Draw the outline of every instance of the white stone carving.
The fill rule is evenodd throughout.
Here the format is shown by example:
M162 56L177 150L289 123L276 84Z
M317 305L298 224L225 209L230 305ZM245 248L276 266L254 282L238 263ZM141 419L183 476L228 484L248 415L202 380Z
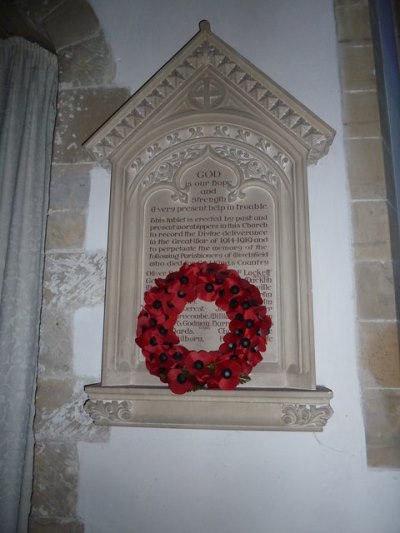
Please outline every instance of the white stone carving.
M222 156L238 164L244 169L244 174L249 177L256 175L274 185L278 180L278 175L271 170L266 170L264 165L260 162L259 158L251 157L245 148L254 147L268 157L272 166L282 169L290 183L292 179L292 172L293 164L289 154L285 153L272 141L260 136L256 131L244 130L238 126L218 124L207 124L194 130L192 127L182 128L158 139L153 143L142 150L129 165L127 173L129 177L128 190L128 198L130 198L132 185L139 174L156 155L160 155L172 146L177 147L185 142L197 139L218 137L230 140L237 140L239 146L244 147L236 149L221 145L215 149ZM196 150L202 150L196 145L192 145L183 150L182 154L177 152L170 159L171 171L181 166L196 155ZM153 170L153 174L145 180L146 186L155 182L157 172ZM197 145L204 148L205 145Z
M256 179L271 185L275 187L279 179L278 175L273 171L267 168L263 162L248 152L238 148L229 147L228 145L202 145L190 146L178 152L174 152L168 159L164 159L161 163L157 165L156 169L149 172L144 172L140 184L141 189L145 189L157 184L164 183L169 183L174 186L175 194L172 199L177 199L186 204L188 200L188 188L183 188L178 185L174 179L178 170L187 163L194 162L202 157L207 151L212 155L214 154L235 164L241 171L241 180L233 187L229 187L228 201L232 202L241 197L243 198L243 194L240 190L246 180ZM128 191L128 202L131 195Z
M134 419L133 402L124 400L122 401L99 401L101 400L94 401L90 400L85 403L85 409L89 415L90 415L94 422L100 425L111 425L115 422L122 424L128 424Z
M259 111L271 117L293 136L299 139L308 151L308 162L313 163L326 154L334 136L334 131L265 75L243 59L208 29L203 29L183 48L179 54L159 72L152 83L148 84L134 96L114 115L113 120L104 125L85 145L99 161L111 157L115 151L139 126L159 109L177 89L192 79L200 69L208 68L212 73L212 77L205 73L189 90L188 98L193 107L204 109L214 109L223 101L225 93L224 85L216 80L217 76L235 86L239 92L252 100Z
M85 407L97 424L317 431L321 431L332 413L329 403L332 391L316 386L315 378L306 166L324 155L333 139L333 130L209 31L209 25L203 23L200 32L188 44L92 136L85 146L99 161L108 158L112 165L112 184L108 254L102 377L102 384L85 387L90 399ZM139 350L134 344L137 316L141 308L144 292L154 279L179 268L183 261L226 261L259 285L274 321L269 351L253 373L251 382L235 391L201 391L181 397L175 396L148 373ZM202 327L195 325L192 332L185 332L184 344L191 338L201 346L220 342L220 332L209 331L202 337Z
M191 88L188 94L188 101L194 109L214 109L220 106L224 99L225 93L223 86L214 79L209 77L203 77Z
M323 428L333 413L333 410L329 404L320 406L312 405L305 405L295 404L293 405L284 405L282 412L282 420L285 425L304 428L304 427L315 428Z
M321 405L321 401L328 402L332 395L330 391L320 388L313 392L269 390L261 397L254 391L240 391L240 397L233 391L208 391L207 397L198 402L196 395L202 395L202 392L183 397L175 396L157 386L147 391L126 387L108 387L90 386L85 388L92 399L86 402L85 409L97 425L140 426L150 426L161 427L170 425L183 428L244 429L321 432L334 411L327 402ZM151 417L143 421L143 403L144 399L150 407ZM288 401L294 402L288 405Z

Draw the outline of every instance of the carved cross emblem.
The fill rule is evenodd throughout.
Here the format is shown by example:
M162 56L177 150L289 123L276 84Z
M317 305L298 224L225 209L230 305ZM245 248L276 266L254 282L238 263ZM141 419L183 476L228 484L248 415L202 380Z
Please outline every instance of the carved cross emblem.
M207 77L198 81L191 90L189 94L189 99L192 105L197 108L213 108L218 106L222 102L224 95L223 89L219 83L213 79Z

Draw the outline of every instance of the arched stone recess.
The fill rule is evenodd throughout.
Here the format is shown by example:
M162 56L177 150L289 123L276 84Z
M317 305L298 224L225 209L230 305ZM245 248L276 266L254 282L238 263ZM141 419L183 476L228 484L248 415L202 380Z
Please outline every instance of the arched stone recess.
M85 145L96 159L111 161L112 181L103 355L102 384L86 387L90 400L86 407L97 423L166 426L321 430L331 413L329 390L315 385L307 181L306 166L326 153L334 133L327 125L237 54L210 31L207 23L202 23L200 32L102 127ZM274 323L271 339L263 361L253 372L250 383L231 393L203 390L182 398L173 395L148 373L139 350L135 345L136 319L142 304L144 291L154 284L153 280L179 268L183 262L224 262L259 286ZM192 349L215 349L218 345L221 317L206 306L188 311L194 325L190 331L182 328L183 341L188 340ZM307 420L286 414L308 412Z

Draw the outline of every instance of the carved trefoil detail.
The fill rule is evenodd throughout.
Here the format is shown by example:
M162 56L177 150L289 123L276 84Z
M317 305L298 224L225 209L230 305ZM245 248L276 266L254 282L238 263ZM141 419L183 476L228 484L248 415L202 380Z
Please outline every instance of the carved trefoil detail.
M254 147L269 159L274 164L283 171L290 181L292 178L292 171L293 163L288 153L286 153L272 141L251 130L243 130L238 126L218 124L207 124L203 126L195 128L190 127L180 129L157 139L157 141L147 146L137 155L133 161L129 163L128 174L131 182L143 168L146 165L156 156L168 150L173 146L175 147L197 139L204 141L204 138L214 139L217 138L225 139L229 141L235 140L242 149Z

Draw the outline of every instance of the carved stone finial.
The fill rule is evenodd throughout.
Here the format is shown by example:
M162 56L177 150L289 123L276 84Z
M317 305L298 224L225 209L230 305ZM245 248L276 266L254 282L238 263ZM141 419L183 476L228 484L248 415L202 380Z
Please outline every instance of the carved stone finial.
M200 31L210 31L210 24L208 20L201 20L199 24Z

